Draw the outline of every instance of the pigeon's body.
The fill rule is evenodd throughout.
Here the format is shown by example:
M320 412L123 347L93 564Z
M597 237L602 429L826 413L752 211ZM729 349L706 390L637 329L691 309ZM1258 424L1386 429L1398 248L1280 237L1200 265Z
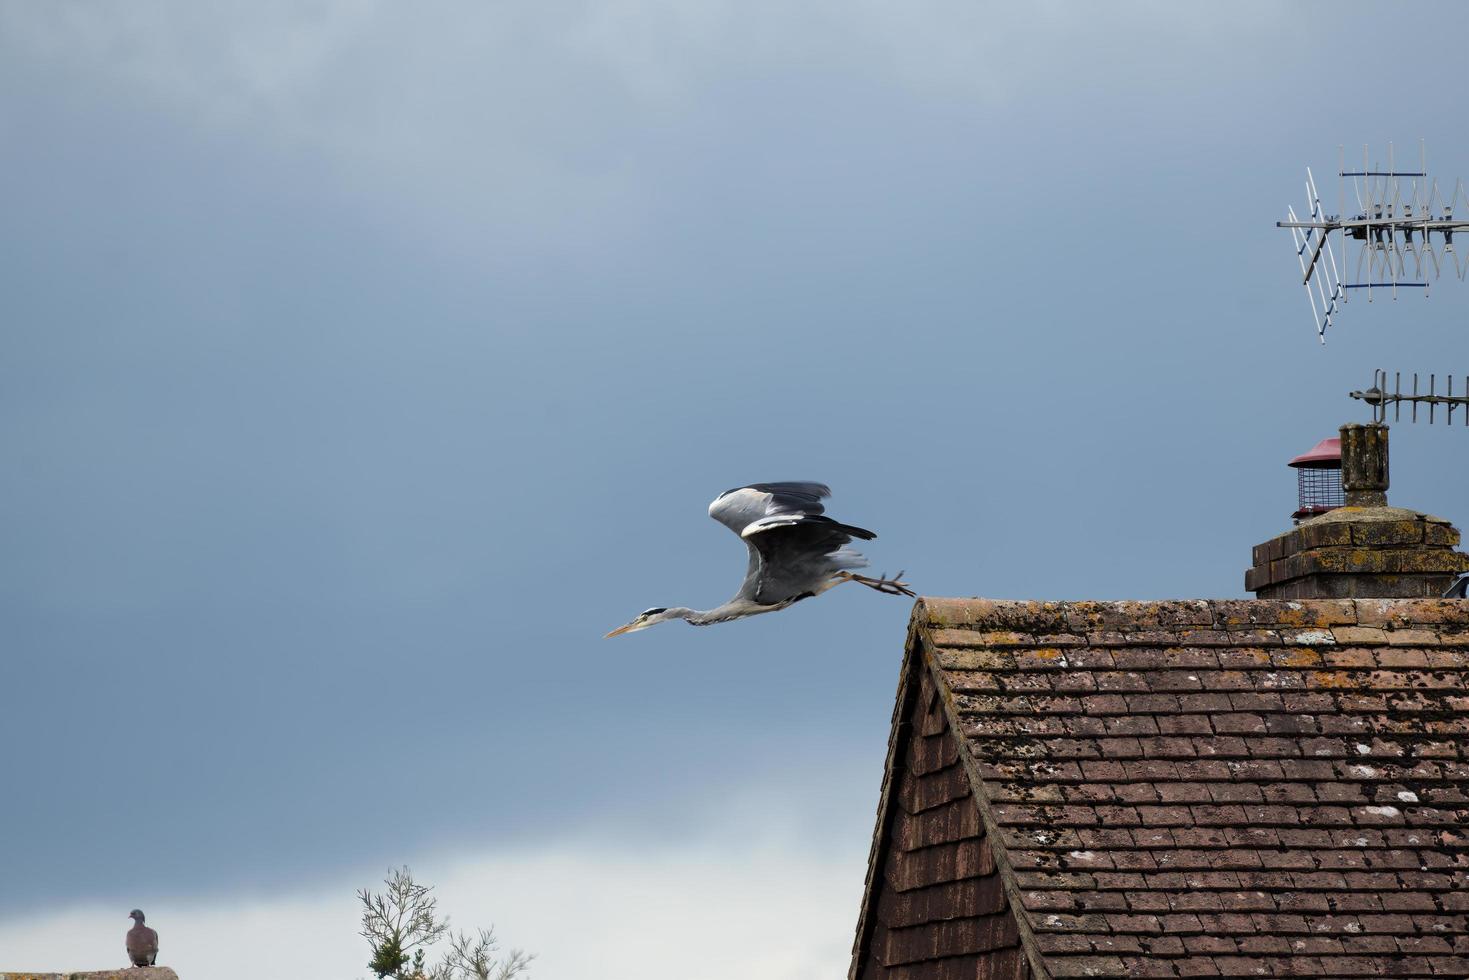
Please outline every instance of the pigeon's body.
M128 931L126 938L126 948L131 964L137 967L155 965L159 945L157 932L144 924L144 915L140 910L130 913L136 924Z

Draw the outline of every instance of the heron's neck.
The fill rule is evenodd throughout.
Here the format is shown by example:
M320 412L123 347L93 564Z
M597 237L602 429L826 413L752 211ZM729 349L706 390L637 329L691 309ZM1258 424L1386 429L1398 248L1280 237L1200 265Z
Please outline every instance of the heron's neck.
M703 611L683 608L669 610L690 623L697 626L710 625L746 617L778 608L778 606L764 606L746 601L735 600L710 610Z
M714 621L709 618L716 610L698 610L686 607L670 607L663 614L661 620L683 619L692 625L706 625Z

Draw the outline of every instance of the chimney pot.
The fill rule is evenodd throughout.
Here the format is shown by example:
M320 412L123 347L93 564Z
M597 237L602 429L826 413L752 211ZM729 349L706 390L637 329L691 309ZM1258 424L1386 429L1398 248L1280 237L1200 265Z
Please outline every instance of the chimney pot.
M1346 507L1383 507L1387 505L1386 492L1389 486L1388 426L1379 423L1365 424L1352 423L1340 427L1342 478Z

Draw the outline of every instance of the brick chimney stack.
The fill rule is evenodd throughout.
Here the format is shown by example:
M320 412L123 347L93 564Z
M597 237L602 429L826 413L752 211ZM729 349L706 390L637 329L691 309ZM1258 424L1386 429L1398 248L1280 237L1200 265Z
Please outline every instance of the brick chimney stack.
M1387 505L1386 494L1389 485L1387 425L1348 424L1341 427L1341 478L1346 503L1253 548L1253 566L1245 574L1245 588L1263 599L1436 597L1442 595L1469 566L1469 556L1453 550L1460 540L1459 531L1442 518Z

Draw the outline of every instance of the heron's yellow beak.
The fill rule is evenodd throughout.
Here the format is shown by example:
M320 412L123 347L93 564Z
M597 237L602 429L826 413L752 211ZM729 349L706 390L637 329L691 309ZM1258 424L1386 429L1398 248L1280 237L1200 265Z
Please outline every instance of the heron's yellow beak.
M611 638L629 632L634 631L640 627L638 622L634 621L605 634L604 638Z

